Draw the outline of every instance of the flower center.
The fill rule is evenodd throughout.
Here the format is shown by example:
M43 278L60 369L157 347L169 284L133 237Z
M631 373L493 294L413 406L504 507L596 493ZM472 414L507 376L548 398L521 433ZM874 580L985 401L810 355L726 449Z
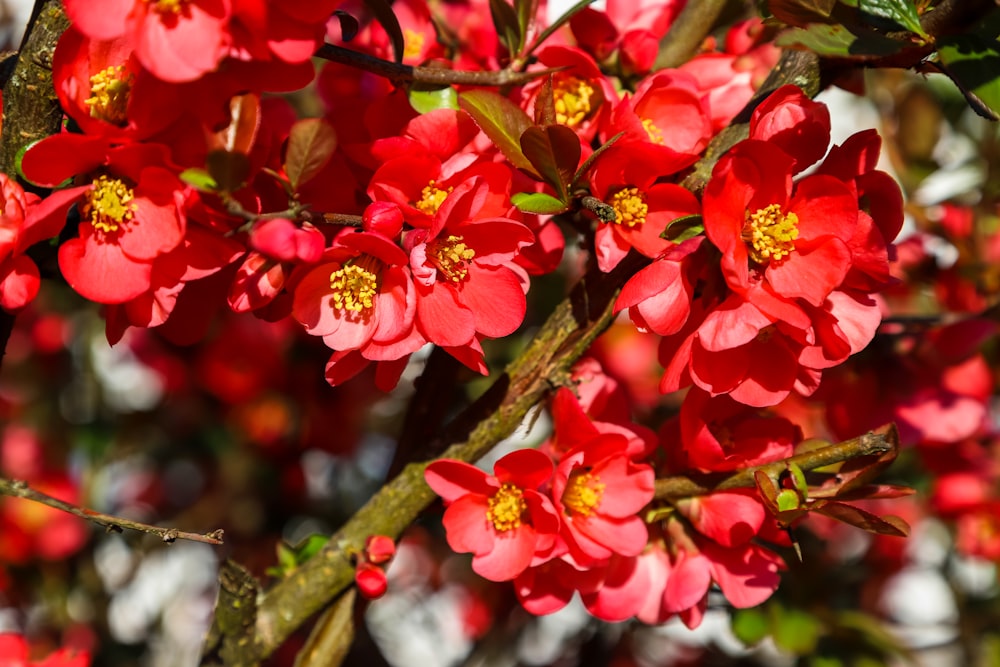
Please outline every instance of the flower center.
M154 11L160 14L179 14L182 10L183 6L187 4L190 0L146 0L147 4L151 5L153 10Z
M600 482L600 477L584 469L575 469L571 473L562 495L562 504L574 514L585 516L589 516L601 502L606 485Z
M85 102L90 108L90 116L118 126L123 126L127 123L126 110L133 79L132 74L126 72L124 65L108 67L90 77L91 89L91 95Z
M648 211L645 194L634 187L619 189L611 198L610 204L616 213L615 224L625 225L631 228L641 225L645 222Z
M415 205L416 208L427 215L432 216L436 213L448 195L454 189L449 187L445 190L437 188L434 180L431 180L428 185L423 188L421 199Z
M404 60L417 58L421 55L425 42L425 38L424 34L407 28L403 30L404 44Z
M554 107L556 114L556 122L571 128L575 127L588 117L596 103L594 87L588 82L573 76L561 77L553 88Z
M119 179L112 179L102 175L93 181L94 188L90 192L82 207L81 214L84 218L89 217L94 228L105 233L109 233L117 231L120 225L132 221L137 207L133 201L134 197L134 190L127 186Z
M746 221L740 237L750 245L749 254L754 261L763 265L771 261L777 262L786 258L795 248L794 241L799 236L797 216L793 212L783 213L779 204L772 204L753 213L746 211Z
M504 532L520 527L522 514L527 511L527 505L520 488L510 483L504 483L498 491L489 499L488 504L487 518L492 522L497 532Z
M475 257L475 251L464 244L462 236L449 235L446 239L437 239L428 245L427 254L433 263L446 279L457 283L462 281L468 276L468 262Z
M665 143L662 132L658 126L649 118L642 119L642 124L651 142L660 145L664 145Z
M378 291L377 259L372 258L365 258L359 263L351 263L330 274L330 284L334 305L337 310L366 314L374 307L374 298Z

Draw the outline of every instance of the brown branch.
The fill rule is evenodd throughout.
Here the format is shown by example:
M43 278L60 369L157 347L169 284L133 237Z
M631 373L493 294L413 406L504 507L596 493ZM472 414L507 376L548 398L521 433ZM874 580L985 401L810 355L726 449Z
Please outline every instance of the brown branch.
M221 529L205 534L187 532L172 528L163 528L86 509L53 497L32 488L24 481L0 478L0 495L24 499L66 512L101 526L110 531L120 532L125 528L159 536L164 542L173 542L180 539L216 545L222 545L223 532Z
M320 58L370 72L388 79L397 85L413 83L420 83L447 86L452 84L500 87L504 86L521 85L535 79L560 71L565 68L550 68L525 72L519 72L512 69L505 69L496 71L476 70L455 70L443 68L404 65L385 60L349 49L329 44L325 44L318 49L315 55Z
M866 456L881 455L899 448L898 435L895 427L879 433L871 432L849 440L801 453L780 461L744 469L728 475L724 474L694 476L674 476L656 480L655 498L663 500L705 495L713 492L741 488L750 488L755 486L754 473L760 469L775 478L793 464L807 472L823 467Z
M678 67L692 58L698 51L705 38L710 32L726 4L728 0L701 0L697 2L688 2L673 23L661 42L660 49L653 67L654 71L662 69Z

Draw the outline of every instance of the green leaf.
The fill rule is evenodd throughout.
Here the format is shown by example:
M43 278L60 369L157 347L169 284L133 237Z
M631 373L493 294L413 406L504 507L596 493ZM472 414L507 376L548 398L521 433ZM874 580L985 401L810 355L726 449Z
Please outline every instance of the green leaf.
M939 43L938 53L941 69L960 89L976 112L991 120L1000 120L1000 44L994 39L988 39L976 34L965 34L942 39Z
M330 160L336 148L337 142L333 126L322 118L308 118L296 122L290 130L284 168L293 189L297 190L299 186L314 177Z
M858 0L858 7L863 14L881 20L874 23L877 27L884 27L891 30L897 27L901 27L925 38L929 37L922 27L914 4L908 0ZM883 26L882 22L886 22L890 25Z
M564 202L546 193L517 193L511 196L511 201L517 208L523 212L537 214L553 215L564 212L570 207Z
M296 557L299 564L303 563L320 551L329 541L329 535L313 534L306 538L296 546Z
M819 620L813 616L801 610L793 609L785 609L776 604L771 606L773 638L778 647L797 655L806 655L814 652L821 633L821 626Z
M755 645L764 639L769 633L769 623L765 614L759 609L738 609L733 612L732 619L732 629L735 636L748 646Z
M532 126L531 120L525 112L512 101L492 91L481 89L476 89L463 92L458 95L458 106L467 112L507 159L517 168L542 181L541 177L521 150L520 137L528 127Z
M459 109L457 92L451 86L439 87L426 87L413 85L408 92L409 101L412 108L422 114L438 109Z
M520 138L521 150L543 179L552 186L560 200L568 201L567 190L579 161L581 153L580 141L572 130L562 125L551 125L544 127L533 126L526 129Z
M523 49L525 45L524 41L531 30L534 22L538 14L539 4L539 0L514 0L514 9L517 15L520 38L521 40L518 46L518 54Z
M679 244L704 232L704 226L702 218L700 214L694 214L677 218L670 222L660 236L664 239Z
M801 498L797 492L791 489L784 489L778 493L776 501L780 513L799 509L801 505Z
M795 488L803 499L807 499L809 495L808 485L803 471L797 464L789 463L788 466L788 470L791 476Z
M782 47L804 47L821 55L829 56L852 57L859 59L883 57L897 52L908 44L888 38L873 31L862 31L854 32L846 26L838 24L832 25L814 23L805 28L793 28L782 33L775 39L775 44Z

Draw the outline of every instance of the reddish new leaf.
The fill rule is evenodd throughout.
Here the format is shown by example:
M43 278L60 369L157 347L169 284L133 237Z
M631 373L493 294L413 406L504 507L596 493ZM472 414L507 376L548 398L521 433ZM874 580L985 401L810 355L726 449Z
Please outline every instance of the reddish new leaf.
M536 126L528 127L521 136L520 141L522 151L544 180L552 186L561 200L565 202L568 198L568 188L580 158L580 143L575 133L569 128L559 125L552 125L543 128Z
M820 506L818 502L814 511L832 518L873 533L903 537L909 536L909 525L900 518L892 515L881 517L855 506L835 501L829 501Z
M334 129L326 120L319 118L311 118L298 121L292 127L290 131L285 162L285 171L293 190L297 190L299 186L307 182L318 173L330 160L336 148L337 142Z

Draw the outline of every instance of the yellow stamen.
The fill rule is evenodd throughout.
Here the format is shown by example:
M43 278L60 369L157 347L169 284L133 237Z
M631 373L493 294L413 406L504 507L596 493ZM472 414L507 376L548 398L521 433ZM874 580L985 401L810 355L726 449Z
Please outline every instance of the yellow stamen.
M133 220L137 205L133 202L134 196L134 190L118 179L112 179L102 175L93 181L94 188L89 192L87 199L83 204L81 214L83 218L89 218L95 229L107 233L116 232L122 224Z
M487 517L493 524L497 532L504 532L520 527L522 515L527 511L527 505L520 488L510 483L505 483L488 501Z
M642 119L642 124L651 142L662 145L665 144L662 132L658 126L649 118Z
M645 221L648 213L648 207L645 194L634 187L629 187L617 191L611 198L610 204L614 209L616 216L615 223L627 226L631 228L642 225Z
M153 10L154 11L160 14L179 14L182 10L183 6L187 4L190 0L146 0L147 4L151 5Z
M572 471L562 495L562 505L576 515L587 516L592 514L594 510L601 502L606 485L600 482L600 477L586 470L578 468Z
M404 52L403 56L404 60L417 58L421 55L425 42L425 34L407 28L403 30L404 44Z
M468 274L468 262L475 257L475 251L464 244L462 236L449 235L447 238L435 240L427 246L427 256L447 280L458 283L464 280Z
M118 126L124 126L127 121L126 110L133 81L132 73L126 73L124 65L108 67L90 77L91 89L91 95L85 102L90 108L90 116Z
M783 213L780 205L772 204L753 213L746 211L746 219L741 238L750 245L749 253L754 262L762 265L783 260L795 249L794 240L800 235L797 228L798 218L793 212Z
M351 263L330 274L330 284L335 309L367 315L374 305L374 298L378 291L377 260L370 259L357 263Z
M445 190L437 188L434 180L431 180L428 185L423 188L421 200L415 204L416 208L427 215L432 216L436 213L453 188L450 187Z
M589 82L573 76L560 77L553 87L554 108L556 113L556 122L571 128L576 127L590 115L598 101L595 97L595 90Z

